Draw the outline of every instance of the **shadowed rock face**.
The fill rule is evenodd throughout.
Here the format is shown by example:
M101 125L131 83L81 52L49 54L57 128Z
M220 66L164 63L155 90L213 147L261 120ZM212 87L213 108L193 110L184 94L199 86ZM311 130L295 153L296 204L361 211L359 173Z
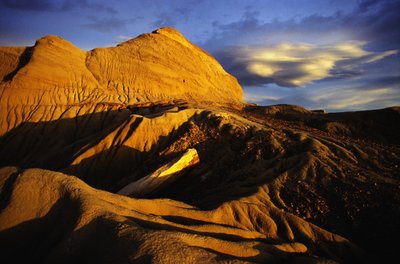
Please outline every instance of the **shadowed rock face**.
M398 133L400 121L399 108L350 113L326 114L315 113L298 106L279 105L267 107L247 106L241 102L241 90L235 79L223 71L215 60L185 39L178 31L167 28L143 35L115 47L84 52L58 37L42 37L33 48L0 48L0 55L7 62L1 65L1 123L2 135L0 139L0 245L7 260L53 263L89 262L108 263L213 263L234 261L238 263L295 262L349 262L384 261L396 255L397 244L388 243L399 236L400 204L399 188L400 140ZM132 183L139 183L142 200L115 193ZM181 176L154 189L152 176L174 175L176 171Z

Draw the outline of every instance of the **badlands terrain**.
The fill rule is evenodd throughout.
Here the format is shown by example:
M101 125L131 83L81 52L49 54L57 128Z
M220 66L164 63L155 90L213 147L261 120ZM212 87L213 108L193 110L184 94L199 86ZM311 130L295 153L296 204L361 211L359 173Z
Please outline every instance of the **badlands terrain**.
M191 43L173 28L163 28L112 47L84 51L65 40L54 36L44 36L31 47L0 47L0 243L2 258L18 263L286 263L346 263L385 262L398 256L398 240L400 231L400 107L369 111L342 113L325 113L291 105L260 106L244 103L242 90L236 79L225 71L213 57Z

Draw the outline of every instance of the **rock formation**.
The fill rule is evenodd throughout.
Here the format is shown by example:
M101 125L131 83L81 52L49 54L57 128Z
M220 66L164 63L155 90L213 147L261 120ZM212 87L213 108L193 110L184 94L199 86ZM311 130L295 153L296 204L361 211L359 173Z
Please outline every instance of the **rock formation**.
M235 78L226 73L212 57L188 41L176 30L165 28L143 35L114 47L97 49L86 52L57 37L49 36L39 39L33 47L0 47L0 86L0 244L3 258L18 262L68 263L79 262L102 263L253 263L282 262L305 263L385 261L397 256L397 243L390 243L399 237L400 203L399 187L400 147L400 112L398 107L365 112L317 114L298 106L283 105L264 107L242 103L242 90Z
M236 79L224 71L221 65L211 56L190 42L176 30L171 28L163 28L148 34L144 34L111 48L99 48L86 52L81 50L62 38L54 36L46 36L36 41L35 46L26 48L0 47L0 57L2 61L0 68L0 77L2 81L0 87L0 103L1 111L0 136L23 122L49 121L61 118L87 114L93 112L103 112L106 108L98 105L101 103L109 105L131 105L137 103L178 100L182 99L190 102L237 105L242 102L242 90Z
M186 170L199 163L200 161L197 151L194 149L188 149L187 151L175 159L162 166L154 172L136 181L129 184L120 190L118 194L126 195L134 197L144 196L153 192L157 192L167 187L167 185L177 180Z

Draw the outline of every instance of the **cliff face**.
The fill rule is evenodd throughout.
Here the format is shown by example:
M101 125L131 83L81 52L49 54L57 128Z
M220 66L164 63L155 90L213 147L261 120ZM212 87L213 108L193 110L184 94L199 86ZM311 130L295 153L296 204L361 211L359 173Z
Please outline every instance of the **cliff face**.
M48 121L60 118L61 114L72 107L85 104L78 112L84 115L94 110L88 105L100 103L109 104L131 105L136 103L179 100L184 100L200 104L237 105L242 102L242 90L236 79L224 71L221 65L211 56L191 43L174 28L162 28L149 34L145 34L112 48L100 48L85 52L60 37L46 36L38 40L33 47L24 48L18 47L0 47L0 56L2 62L0 69L0 88L1 124L0 135L22 122L43 120ZM8 118L8 123L3 122Z
M89 53L87 59L87 66L103 88L115 90L118 95L124 95L119 101L130 103L174 99L217 102L221 103L242 102L242 90L235 78L225 72L221 65L212 57L202 50L192 44L176 30L170 28L158 29L150 34L145 34L121 44L114 48L96 49Z

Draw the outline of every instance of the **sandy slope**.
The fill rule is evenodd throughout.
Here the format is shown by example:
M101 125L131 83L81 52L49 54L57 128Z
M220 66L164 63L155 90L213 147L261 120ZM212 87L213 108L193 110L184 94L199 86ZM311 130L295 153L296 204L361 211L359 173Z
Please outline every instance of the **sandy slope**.
M138 200L94 189L74 177L54 172L36 169L19 170L9 167L1 170L2 192L7 203L0 216L1 236L0 242L5 254L16 261L27 258L31 261L43 261L47 263L69 263L79 260L120 263L128 261L149 260L156 263L222 262L235 259L239 262L253 261L257 262L311 260L315 258L306 253L317 253L338 259L350 259L358 255L357 248L345 239L337 235L332 234L272 206L254 205L238 202L227 203L213 210L204 211L186 204L170 200ZM278 225L285 225L281 235L276 234ZM266 228L262 233L261 227Z

